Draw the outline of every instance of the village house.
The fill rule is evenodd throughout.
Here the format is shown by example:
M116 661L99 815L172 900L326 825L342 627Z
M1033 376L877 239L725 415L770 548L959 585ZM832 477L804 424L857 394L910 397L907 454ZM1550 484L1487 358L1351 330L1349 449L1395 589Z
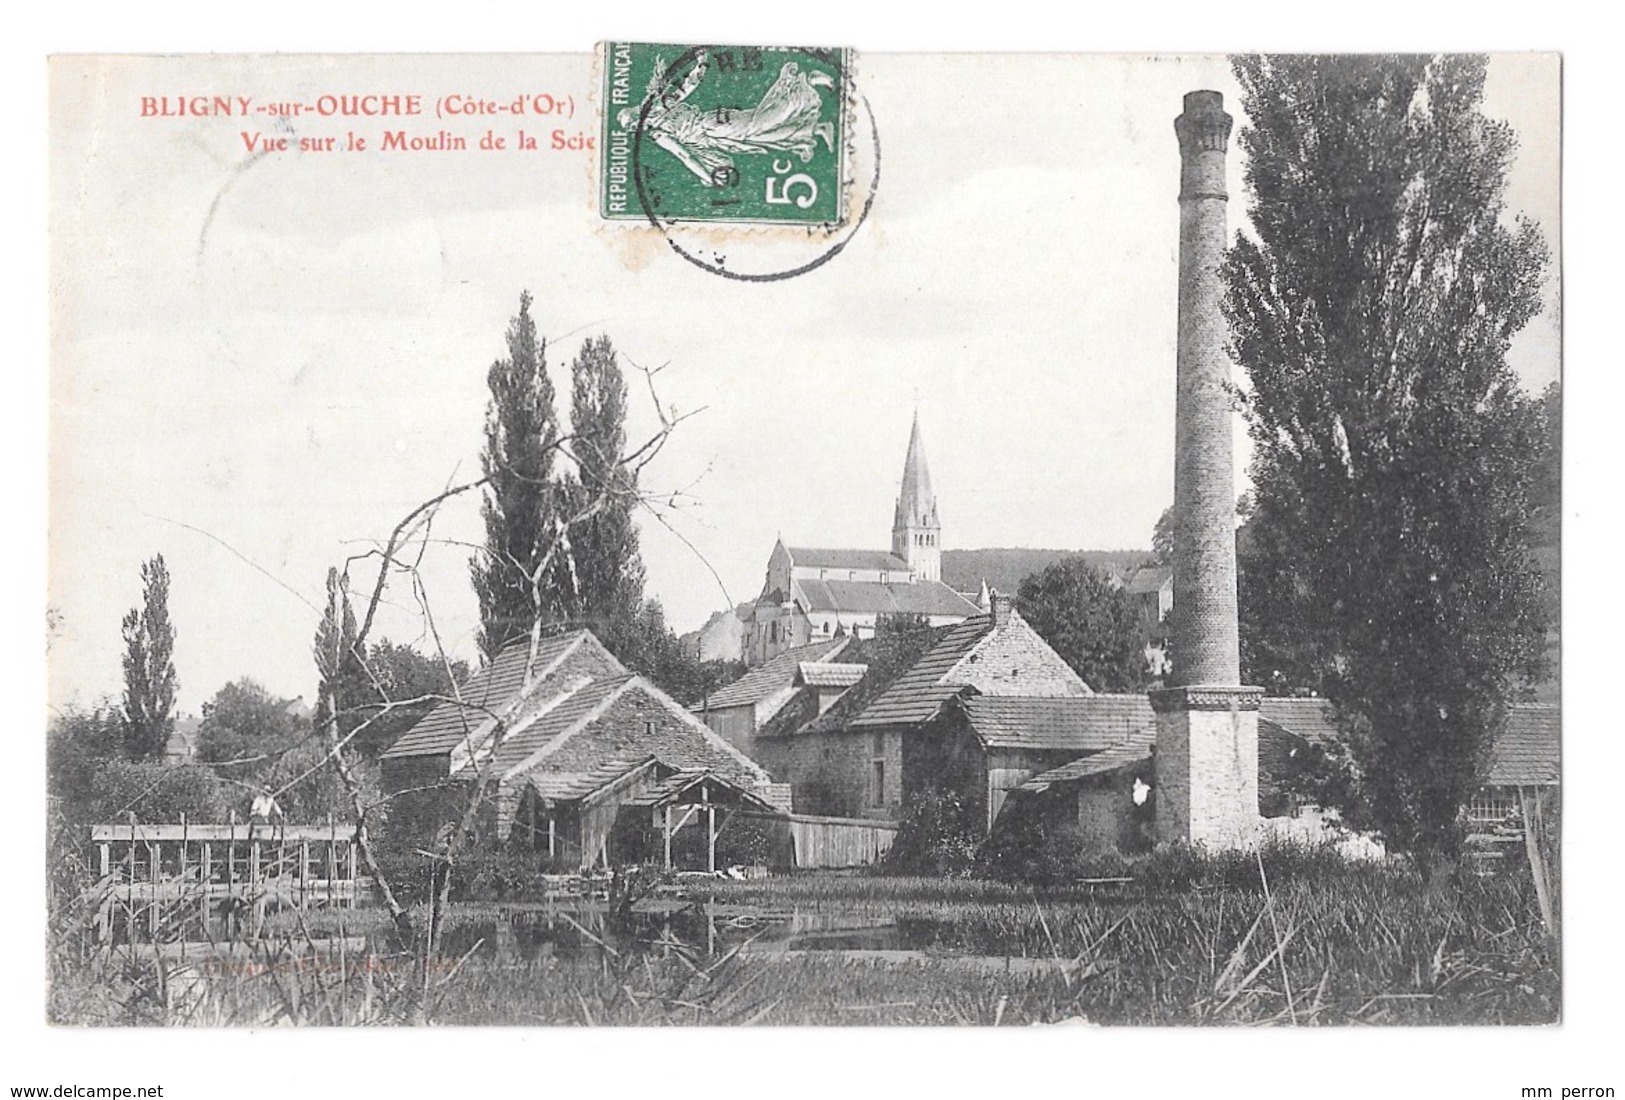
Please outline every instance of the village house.
M697 630L680 636L679 640L685 652L694 654L700 662L722 661L735 662L744 660L746 638L749 630L747 621L752 614L754 603L745 603L736 607L715 613Z
M664 828L668 853L672 821L687 822L694 807L707 807L708 826L715 831L718 807L741 808L779 814L789 809L789 788L772 783L766 772L655 685L628 670L589 632L582 630L543 639L532 662L527 641L510 645L460 687L461 704L443 701L382 755L383 786L396 796L391 826L431 833L459 815L478 777L487 776L493 796L479 824L499 841L514 841L546 854L562 868L648 859ZM534 669L526 687L526 665Z
M1122 589L1133 602L1139 615L1141 627L1148 638L1160 637L1165 628L1164 624L1172 610L1174 597L1173 572L1168 567L1160 565L1147 565L1135 569L1122 583Z
M755 756L776 778L792 783L798 812L897 820L912 794L939 785L973 792L981 805L997 805L1008 785L1074 757L1086 747L1106 748L1110 739L1079 744L1056 733L1074 724L1071 716L1094 693L1016 612L1007 596L992 594L990 610L955 625L915 635L917 651L901 660L869 656L868 674L819 712L787 703L779 720L765 725L756 737Z
M790 547L779 539L770 555L764 585L747 624L744 660L751 665L763 664L786 650L837 637L872 637L880 618L899 615L917 617L934 626L954 624L978 613L976 604L941 581L941 526L916 414L912 429L894 519L890 551Z
M772 719L801 689L809 689L826 700L819 712L861 677L866 666L835 663L835 659L854 641L851 637L842 637L786 650L705 698L692 712L742 753L753 756L756 731Z

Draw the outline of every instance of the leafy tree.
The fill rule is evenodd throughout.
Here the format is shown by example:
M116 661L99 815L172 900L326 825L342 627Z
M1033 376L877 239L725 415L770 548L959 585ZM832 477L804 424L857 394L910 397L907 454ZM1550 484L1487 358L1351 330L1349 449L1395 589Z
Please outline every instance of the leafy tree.
M336 777L326 758L327 746L312 731L310 719L299 702L274 696L252 679L245 678L225 685L203 707L198 733L198 760L236 788L237 801L246 801L251 792L272 792L289 821L316 821L345 813Z
M1275 597L1250 609L1254 661L1261 636L1299 661L1299 672L1334 701L1349 739L1355 778L1350 797L1394 846L1427 860L1454 847L1458 809L1481 781L1487 747L1502 722L1516 679L1538 671L1544 616L1525 525L1540 418L1505 362L1509 341L1538 311L1547 251L1534 224L1504 218L1503 189L1516 137L1481 113L1484 59L1465 57L1296 57L1240 57L1233 62L1249 124L1241 133L1254 238L1239 238L1225 265L1232 352L1251 382L1243 401L1254 446L1253 560L1243 570L1248 598Z
M1160 515L1154 527L1152 543L1154 556L1158 565L1172 569L1174 562L1174 533L1177 522L1177 516L1173 505L1169 505Z
M50 796L67 806L81 807L90 799L101 764L123 757L126 720L121 711L105 703L86 709L72 706L53 718L47 728L47 789Z
M1262 686L1271 696L1323 695L1333 670L1331 649L1321 645L1311 622L1300 621L1297 616L1306 614L1312 603L1300 548L1294 544L1288 530L1263 510L1270 505L1254 502L1243 526L1237 532L1237 575L1240 654L1243 682Z
M145 821L175 821L181 813L196 821L222 820L233 791L206 767L158 760L129 760L124 756L125 716L115 707L100 704L89 709L71 708L56 717L47 730L47 788L61 821L77 825L125 821L132 812Z
M244 678L224 685L202 708L202 718L198 731L198 758L228 777L246 782L270 774L278 757L306 734L293 707L293 700L275 697L253 679Z
M602 639L606 645L627 667L651 681L685 705L698 704L705 693L708 681L696 654L689 652L668 625L662 604L656 598L643 601L634 617L619 619L606 624Z
M493 363L488 372L489 397L481 468L488 481L481 507L486 537L485 549L471 561L471 577L480 608L479 645L489 659L510 641L525 635L538 618L554 622L562 612L544 575L548 549L559 544L559 493L552 476L559 437L553 387L546 368L545 345L530 315L531 297L527 291L521 294L519 311L511 321L507 333L508 356Z
M173 658L175 634L168 612L169 575L161 553L142 565L143 601L141 608L132 608L123 619L125 692L124 699L126 753L133 759L161 758L174 727L176 676Z
M394 643L385 638L367 648L367 666L376 682L366 712L370 717L376 714L381 692L382 700L397 703L418 699L427 699L409 706L399 706L375 718L355 742L358 753L365 759L374 759L437 705L430 696L451 697L455 686L469 679L470 670L466 662L454 659L449 661L426 655L410 645Z
M1017 594L1016 607L1038 633L1094 690L1112 692L1139 690L1146 682L1144 643L1138 614L1130 598L1082 559L1070 556L1023 580Z

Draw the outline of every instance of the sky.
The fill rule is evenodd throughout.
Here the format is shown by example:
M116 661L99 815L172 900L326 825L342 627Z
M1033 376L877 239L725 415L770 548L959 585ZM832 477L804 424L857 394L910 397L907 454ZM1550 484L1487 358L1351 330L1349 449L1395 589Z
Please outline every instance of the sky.
M228 93L270 100L365 92L573 98L576 117L536 122L535 131L593 132L590 55L60 59L52 69L51 184L50 703L86 703L121 690L119 618L140 600L140 563L160 551L169 565L181 707L194 711L224 683L245 675L288 697L314 692L309 650L327 568L368 551L417 503L477 474L488 367L527 288L560 393L581 340L607 333L627 363L653 368L659 404L688 415L643 480L650 493L681 493L681 507L640 521L649 586L679 631L758 593L772 543L885 548L912 415L919 415L948 547L1143 548L1171 495L1178 156L1171 123L1185 91L1215 87L1244 126L1227 63L1215 56L861 55L856 74L882 154L873 212L840 256L804 276L760 285L723 279L680 261L647 229L596 222L591 153L248 153L242 131L271 131L262 119L140 117L141 97ZM1512 123L1523 143L1507 199L1558 239L1558 102L1555 58L1522 54L1493 61L1485 110ZM442 509L420 567L436 632L454 656L472 657L476 615L466 565L482 526L471 494ZM1513 346L1513 362L1531 389L1559 375L1556 262L1546 311ZM298 121L294 136L444 129L477 140L485 121ZM380 633L428 646L424 615L406 584L392 584ZM631 437L658 425L642 376L632 372ZM1241 157L1230 156L1231 225L1245 228Z

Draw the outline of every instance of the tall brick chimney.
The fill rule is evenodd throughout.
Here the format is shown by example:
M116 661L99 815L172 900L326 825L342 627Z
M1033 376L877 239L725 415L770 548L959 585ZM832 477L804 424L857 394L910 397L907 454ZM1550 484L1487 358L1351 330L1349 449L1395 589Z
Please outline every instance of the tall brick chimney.
M1220 269L1227 236L1225 159L1233 120L1224 110L1222 93L1207 90L1188 92L1175 126L1181 157L1176 423L1173 642L1172 687L1150 693L1157 716L1157 840L1192 843L1216 849L1250 845L1257 830L1257 712L1262 690L1240 686L1236 585L1234 501L1230 384Z

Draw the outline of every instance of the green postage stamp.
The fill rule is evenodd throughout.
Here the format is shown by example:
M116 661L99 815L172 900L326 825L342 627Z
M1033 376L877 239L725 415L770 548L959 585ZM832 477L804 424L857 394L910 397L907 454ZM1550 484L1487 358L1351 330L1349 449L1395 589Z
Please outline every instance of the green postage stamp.
M607 219L661 223L692 222L830 226L842 224L846 204L844 180L851 54L849 50L624 43L603 46L602 137L600 148L600 214Z

